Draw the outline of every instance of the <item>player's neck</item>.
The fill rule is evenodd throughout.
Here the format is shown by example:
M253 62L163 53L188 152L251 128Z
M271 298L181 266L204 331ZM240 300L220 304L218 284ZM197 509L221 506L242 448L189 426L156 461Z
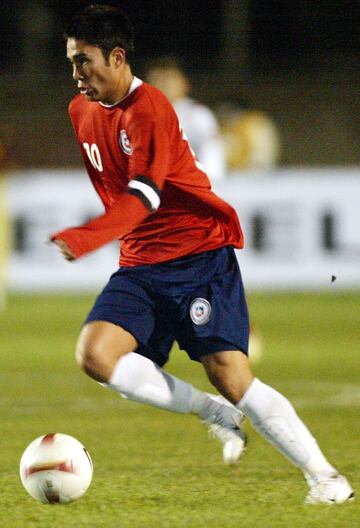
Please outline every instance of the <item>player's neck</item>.
M101 103L107 106L111 106L115 105L121 101L127 95L129 91L134 77L133 76L130 66L126 64L124 70L119 78L119 80L115 89L106 100L102 100Z

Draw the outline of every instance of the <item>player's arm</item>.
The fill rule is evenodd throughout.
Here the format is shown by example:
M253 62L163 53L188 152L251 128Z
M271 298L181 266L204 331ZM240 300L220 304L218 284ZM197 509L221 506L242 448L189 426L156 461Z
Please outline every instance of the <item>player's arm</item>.
M129 132L129 138L133 147L133 153L130 159L129 168L129 182L125 191L119 194L115 203L104 214L93 219L81 226L66 229L52 235L51 240L59 245L59 240L66 244L65 254L60 246L60 250L66 259L77 258L97 249L113 240L123 238L145 220L149 215L160 207L161 201L161 192L167 172L169 151L168 142L168 135L164 126L160 126L158 122L142 121L140 126L135 126Z
M97 249L113 240L122 238L140 224L151 212L156 210L160 204L160 193L158 194L148 185L139 180L144 177L140 176L130 182L127 192L122 193L118 198L115 204L104 214L94 219L79 227L68 228L52 235L51 240L55 242L59 245L60 240L60 250L66 259L71 260L71 257L76 258ZM150 201L149 194L154 194ZM137 181L141 184L138 188Z

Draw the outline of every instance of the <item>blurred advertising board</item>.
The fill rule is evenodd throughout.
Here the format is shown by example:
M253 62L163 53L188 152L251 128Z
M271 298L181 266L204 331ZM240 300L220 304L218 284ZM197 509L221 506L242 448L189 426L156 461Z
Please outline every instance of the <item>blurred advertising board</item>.
M332 288L338 290L360 288L360 171L356 169L329 168L325 169L287 169L233 173L223 182L216 184L214 190L237 209L245 235L246 248L237 253L247 289L256 290L312 290ZM49 234L66 226L77 225L104 211L84 171L37 170L13 173L8 178L8 207L13 228L13 246L9 259L8 277L10 291L97 291L105 284L110 274L118 267L118 242L113 243L77 262L69 263L63 260L53 245L47 243Z

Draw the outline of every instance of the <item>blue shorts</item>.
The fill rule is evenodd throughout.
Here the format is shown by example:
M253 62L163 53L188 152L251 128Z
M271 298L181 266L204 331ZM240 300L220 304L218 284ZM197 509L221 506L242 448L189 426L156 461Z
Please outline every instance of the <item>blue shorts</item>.
M85 322L98 321L106 321L120 326L132 334L138 342L137 353L149 358L161 366L167 362L174 341L178 342L180 349L185 350L191 359L199 361L203 355L226 350L240 350L247 354L249 331L249 318L241 275L234 250L230 247L223 248L155 265L147 265L132 267L122 267L112 275L107 285L97 299Z

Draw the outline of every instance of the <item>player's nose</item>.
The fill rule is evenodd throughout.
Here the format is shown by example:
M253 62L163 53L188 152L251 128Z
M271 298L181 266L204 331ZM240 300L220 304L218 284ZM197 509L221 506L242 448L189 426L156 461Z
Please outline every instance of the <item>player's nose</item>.
M79 81L84 80L84 76L80 70L76 65L73 65L73 72L72 76L75 81Z

